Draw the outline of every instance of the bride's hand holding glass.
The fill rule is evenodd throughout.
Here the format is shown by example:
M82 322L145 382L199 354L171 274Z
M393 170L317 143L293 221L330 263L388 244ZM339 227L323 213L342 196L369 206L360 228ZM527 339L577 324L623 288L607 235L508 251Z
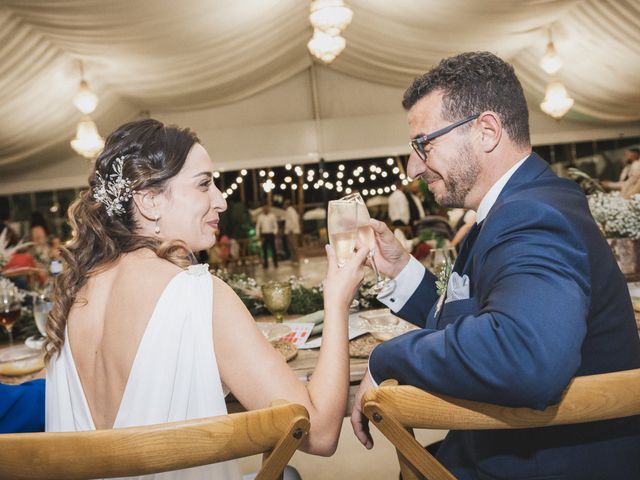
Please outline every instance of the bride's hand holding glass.
M338 305L345 310L348 309L362 282L364 277L364 268L365 262L369 254L369 248L362 248L356 251L353 256L340 266L334 250L330 244L326 246L328 265L327 274L323 284L323 291L325 306L325 311L328 303L332 305Z

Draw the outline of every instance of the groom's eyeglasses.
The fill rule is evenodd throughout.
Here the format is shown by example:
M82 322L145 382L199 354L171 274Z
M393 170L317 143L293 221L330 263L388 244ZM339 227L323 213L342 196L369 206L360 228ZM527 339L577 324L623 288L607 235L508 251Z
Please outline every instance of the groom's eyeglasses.
M436 131L411 140L410 145L422 161L426 162L427 158L427 153L425 149L426 146L435 139L445 134L458 127L478 118L480 114L475 114Z

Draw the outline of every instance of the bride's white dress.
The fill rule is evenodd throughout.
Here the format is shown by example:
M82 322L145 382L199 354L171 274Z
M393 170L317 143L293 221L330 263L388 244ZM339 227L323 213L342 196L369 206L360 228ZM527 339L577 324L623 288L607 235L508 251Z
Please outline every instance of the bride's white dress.
M159 298L142 338L132 366L113 428L145 425L227 414L223 390L215 356L212 335L212 281L206 265L194 265L173 277ZM71 352L69 342L65 341L62 351L52 360L47 369L46 394L46 431L77 431L96 430L92 418ZM237 463L231 461L218 464L135 478L166 480L215 479L233 480L242 478Z

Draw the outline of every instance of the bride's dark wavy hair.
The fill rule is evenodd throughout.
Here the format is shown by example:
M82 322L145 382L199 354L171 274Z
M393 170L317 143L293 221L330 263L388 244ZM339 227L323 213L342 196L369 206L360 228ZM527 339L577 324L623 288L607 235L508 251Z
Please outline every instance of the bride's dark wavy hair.
M46 361L60 351L64 345L67 317L79 291L91 275L118 259L120 255L143 248L151 249L159 256L183 267L189 264L187 247L183 243L174 241L162 243L156 238L141 235L133 213L134 207L132 198L124 202L124 213L108 215L106 207L94 197L98 172L105 180L111 172L116 158L123 158L122 176L131 182L133 190L139 191L148 189L160 193L166 191L168 181L182 169L189 151L199 140L193 131L163 124L153 118L123 124L107 138L104 149L96 160L89 178L89 189L81 192L69 208L68 219L72 229L72 237L61 250L64 267L63 271L56 279L54 289L55 301L46 323Z

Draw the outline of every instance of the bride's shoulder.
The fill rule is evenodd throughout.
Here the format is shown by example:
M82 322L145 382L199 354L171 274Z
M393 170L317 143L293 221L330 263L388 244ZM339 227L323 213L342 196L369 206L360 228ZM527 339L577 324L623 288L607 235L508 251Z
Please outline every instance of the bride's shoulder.
M121 256L118 262L118 266L121 273L127 276L150 276L160 278L172 277L181 272L183 268L165 259L159 257L152 252L145 249L141 249Z

